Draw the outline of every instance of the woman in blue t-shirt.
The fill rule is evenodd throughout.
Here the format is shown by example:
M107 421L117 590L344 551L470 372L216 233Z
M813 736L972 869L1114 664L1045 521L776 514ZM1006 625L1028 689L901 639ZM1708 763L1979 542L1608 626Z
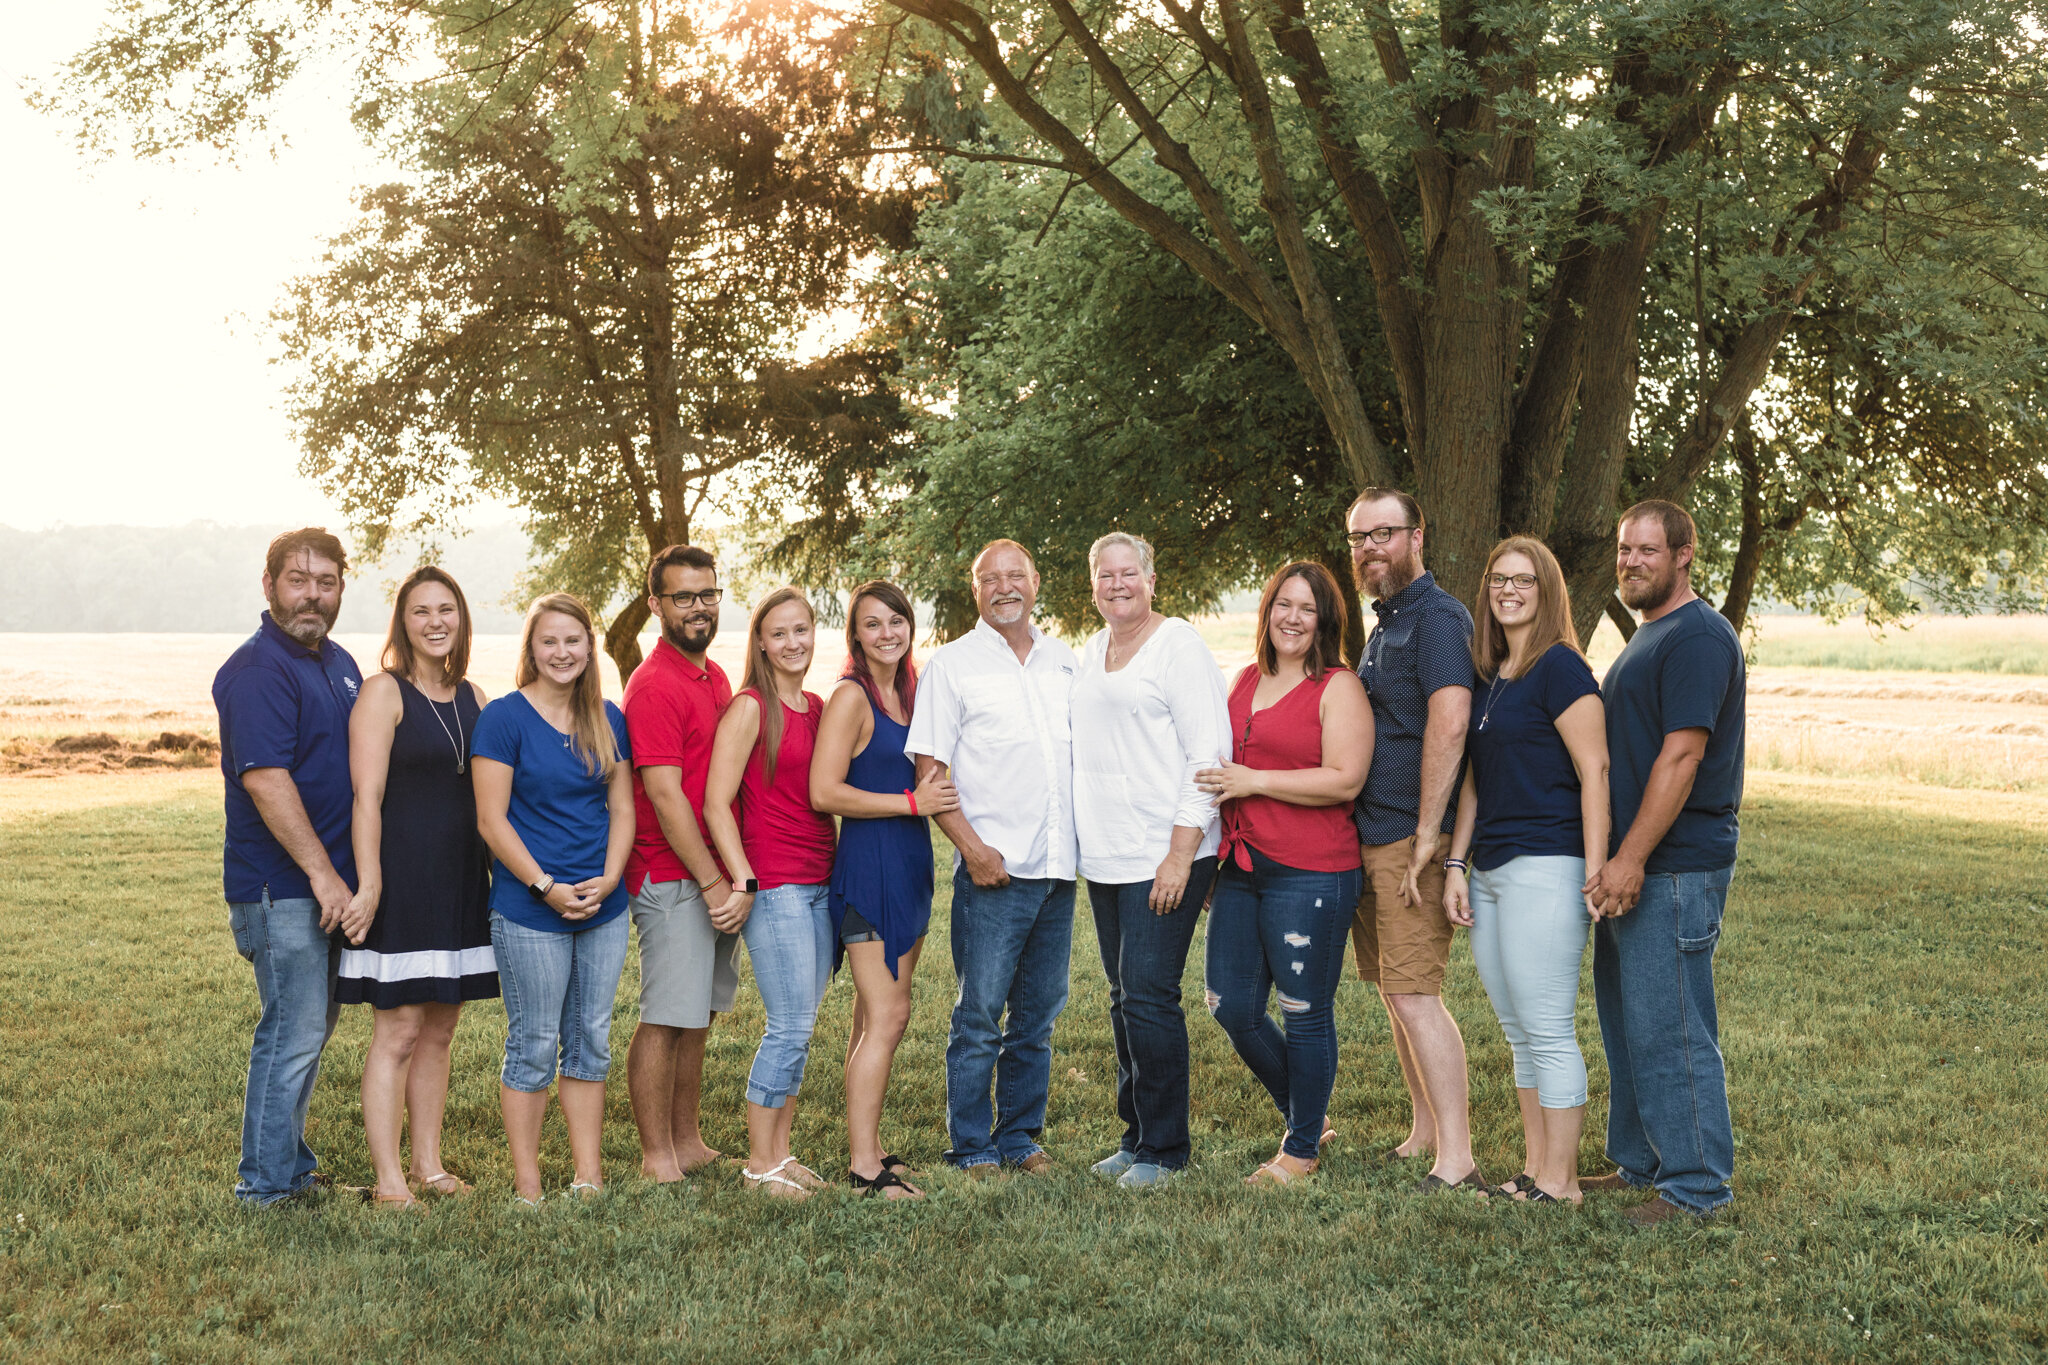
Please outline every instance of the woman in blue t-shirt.
M602 1186L600 1159L611 1008L628 946L627 896L620 882L635 830L630 751L622 712L602 697L591 617L582 602L568 593L536 599L526 615L513 692L489 704L478 719L472 749L478 828L493 855L490 927L509 1024L500 1094L520 1202L540 1202L539 1144L549 1088L560 1071L559 1097L569 1134L574 1171L571 1195L594 1195Z
M1540 541L1519 535L1500 542L1489 556L1474 611L1473 653L1479 681L1473 698L1468 757L1444 892L1444 911L1453 923L1469 928L1475 965L1512 1049L1526 1149L1524 1171L1494 1192L1532 1202L1580 1202L1576 1163L1587 1096L1587 1069L1576 1039L1575 1016L1580 967L1594 910L1582 889L1607 858L1609 833L1608 749L1599 687L1577 643L1566 586L1556 558Z

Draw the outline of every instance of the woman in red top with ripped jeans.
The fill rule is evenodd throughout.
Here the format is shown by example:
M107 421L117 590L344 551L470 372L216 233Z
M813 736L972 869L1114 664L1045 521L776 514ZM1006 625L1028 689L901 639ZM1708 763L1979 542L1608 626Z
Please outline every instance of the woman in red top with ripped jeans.
M833 819L811 807L809 773L824 704L801 686L814 652L815 618L807 598L796 588L782 588L756 606L749 624L746 687L735 695L720 721L709 766L704 813L706 825L734 887L727 901L711 911L713 922L728 932L734 918L745 941L766 1016L765 1031L747 1082L748 1160L742 1174L752 1186L770 1194L802 1198L824 1181L790 1154L790 1131L819 1006L828 983L833 959L829 890L835 844Z
M1334 577L1318 563L1296 561L1281 568L1266 585L1259 610L1256 661L1238 676L1229 695L1234 760L1199 773L1196 780L1222 803L1222 841L1206 949L1207 1003L1238 1053L1273 1097L1288 1130L1279 1153L1246 1179L1250 1185L1285 1185L1314 1172L1339 1055L1333 1008L1349 921L1361 891L1361 869L1350 809L1370 767L1374 728L1364 688L1341 660L1346 603ZM1268 995L1277 987L1285 1034L1267 1015Z

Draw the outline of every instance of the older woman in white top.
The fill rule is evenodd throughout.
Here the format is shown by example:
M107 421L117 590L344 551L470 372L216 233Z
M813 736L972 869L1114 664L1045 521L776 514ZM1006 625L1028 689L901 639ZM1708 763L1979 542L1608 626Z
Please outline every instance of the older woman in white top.
M1156 582L1152 547L1140 537L1116 531L1095 541L1089 554L1094 600L1107 626L1088 642L1070 700L1078 848L1110 991L1112 1025L1118 1061L1117 1109L1126 1126L1119 1149L1093 1169L1132 1189L1159 1183L1183 1168L1189 1160L1189 1051L1180 987L1187 955L1216 868L1217 810L1193 776L1230 752L1228 710L1219 667L1194 626L1152 610Z

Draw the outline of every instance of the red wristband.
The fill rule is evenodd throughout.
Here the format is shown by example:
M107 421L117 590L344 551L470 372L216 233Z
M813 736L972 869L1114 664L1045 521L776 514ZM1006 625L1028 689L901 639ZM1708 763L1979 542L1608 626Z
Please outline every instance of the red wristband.
M902 794L904 794L909 802L910 812L913 817L919 814L913 789L904 789Z

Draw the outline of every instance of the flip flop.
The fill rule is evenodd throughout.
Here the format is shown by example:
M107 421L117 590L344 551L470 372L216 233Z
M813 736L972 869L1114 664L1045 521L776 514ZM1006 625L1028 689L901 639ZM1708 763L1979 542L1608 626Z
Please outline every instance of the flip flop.
M471 1193L474 1187L469 1183L445 1171L442 1171L418 1177L422 1194L431 1194L439 1197L452 1198ZM442 1182L453 1182L453 1188L446 1188Z

